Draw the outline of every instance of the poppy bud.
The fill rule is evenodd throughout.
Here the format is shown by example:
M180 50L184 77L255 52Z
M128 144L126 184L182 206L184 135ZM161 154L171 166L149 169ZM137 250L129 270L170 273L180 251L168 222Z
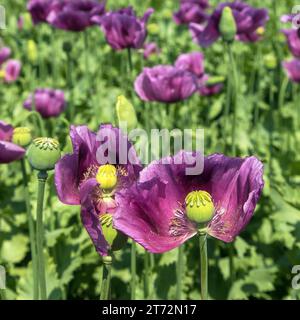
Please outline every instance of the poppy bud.
M32 167L37 170L50 170L54 169L56 162L60 159L61 155L60 146L58 141L54 139L50 138L36 138L31 144L28 150L28 159Z
M216 76L212 77L209 77L209 78L206 83L206 85L211 86L213 86L217 84L223 83L225 80L225 78L221 76Z
M226 42L232 42L234 39L237 32L237 26L232 11L230 7L226 6L223 10L221 17L219 26L219 30L223 38Z
M28 146L32 139L31 131L29 128L25 127L18 127L14 129L13 133L12 142L18 145L23 147Z
M121 249L125 245L127 241L127 237L122 233L117 230L113 227L112 219L112 215L110 214L103 214L100 216L100 220L102 231L102 233L105 239L110 246L112 251L117 251Z
M32 40L28 40L27 45L27 54L29 61L31 61L33 63L37 61L37 56L38 56L36 43Z
M270 70L274 70L277 66L277 60L274 54L270 53L270 54L265 55L263 59L264 63L265 66Z
M107 165L103 165L99 167L96 177L97 182L100 184L101 189L108 191L114 189L117 183L117 171L115 167L115 166L108 164Z
M149 23L147 27L147 31L150 33L148 34L155 35L159 33L159 25L155 23Z
M136 128L137 124L137 119L135 110L132 104L127 100L125 96L121 95L117 98L116 110L119 123L125 122L127 125L128 130L130 130Z
M205 223L209 222L212 218L214 214L215 210L211 195L208 192L204 191L194 191L189 193L185 199L186 208L186 212L188 219L192 221L200 224L201 223Z

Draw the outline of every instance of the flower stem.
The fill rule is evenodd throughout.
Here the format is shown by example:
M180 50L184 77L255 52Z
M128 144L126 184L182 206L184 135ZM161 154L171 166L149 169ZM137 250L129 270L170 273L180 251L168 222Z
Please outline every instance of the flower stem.
M42 300L46 300L47 298L46 278L45 273L45 267L43 251L44 234L43 217L43 206L44 198L45 186L48 176L47 171L39 171L38 176L38 186L37 209L37 229L36 233L37 235L37 244L38 266L38 273L40 289L40 296Z
M176 297L177 300L181 300L182 298L182 287L184 267L184 249L182 244L178 249L177 268L176 267L177 278Z
M207 234L205 233L200 233L199 235L200 255L200 269L201 289L201 299L203 300L207 300L208 298L208 269L207 250Z
M131 300L135 300L136 282L136 244L133 240L131 246Z
M232 126L231 139L232 147L231 151L233 156L236 156L236 126L237 112L238 92L238 79L236 65L234 57L232 50L232 45L228 43L227 49L228 47L228 54L232 71L232 77L233 75L231 86L232 84L232 104L231 102L233 115Z
M104 257L103 258L103 275L102 282L100 299L103 300L109 300L110 298L110 285L111 279L112 261L112 257L110 256L106 256Z
M144 299L148 299L149 297L150 272L150 256L148 252L146 251L145 250L144 257Z
M32 260L33 282L33 299L36 300L39 298L39 289L38 276L37 278L38 272L38 264L36 252L35 231L34 227L35 229L33 218L31 213L30 202L28 186L28 182L25 163L24 159L23 158L19 161L21 162L21 167L23 178L23 183L25 200L26 210L28 222L29 232L30 244Z

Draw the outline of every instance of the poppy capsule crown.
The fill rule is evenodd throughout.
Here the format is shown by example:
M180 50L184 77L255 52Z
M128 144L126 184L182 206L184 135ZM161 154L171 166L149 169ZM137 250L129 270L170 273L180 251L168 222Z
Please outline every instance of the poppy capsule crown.
M186 208L186 212L188 219L192 221L200 224L201 223L205 223L209 222L212 218L214 214L215 210L212 198L210 194L208 192L204 191L193 191L188 194L185 199Z
M117 183L117 171L114 165L107 164L99 167L96 177L97 182L99 183L102 190L113 190Z

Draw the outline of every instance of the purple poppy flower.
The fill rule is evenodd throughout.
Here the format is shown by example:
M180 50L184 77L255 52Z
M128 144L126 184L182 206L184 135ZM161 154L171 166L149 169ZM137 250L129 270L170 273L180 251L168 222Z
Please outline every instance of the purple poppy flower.
M20 159L24 156L25 152L25 149L13 143L12 142L13 131L13 127L5 122L0 120L0 164L4 164L12 162Z
M286 70L287 74L291 81L298 83L300 83L300 60L296 59L286 62L288 61L286 61L282 63L285 70Z
M22 66L20 61L12 59L11 59L7 61L3 67L4 75L4 80L6 83L10 83L14 82L19 78L21 70L21 66Z
M204 73L204 57L202 53L198 52L194 52L186 54L181 54L177 59L174 66L180 69L188 71L194 74L198 77L202 77Z
M207 226L207 234L226 242L232 242L249 222L252 216L263 187L263 165L256 157L240 158L230 158L220 154L216 154L206 157L204 161L204 172L200 175L192 176L186 175L187 158L193 156L191 153L181 152L175 156L153 162L140 173L139 181L129 189L121 191L117 200L118 206L114 219L114 226L153 253L162 253L179 246L197 233L198 229L196 224L187 218L185 200L188 194L193 191L204 191L211 196L215 208L213 217Z
M46 88L40 88L35 90L34 99L32 93L24 103L24 107L28 110L32 110L34 105L35 110L40 113L43 118L57 117L64 111L66 107L66 103L63 91Z
M196 23L200 24L204 22L208 19L208 15L205 11L205 10L208 6L208 1L191 1L183 0L185 1L181 1L179 10L173 14L174 21L178 24L183 24Z
M61 1L53 0L50 11L46 19L49 24L56 28L65 30L78 32L84 30L88 27L94 24L90 19L94 16L102 16L105 12L105 2L100 3L96 1L90 0L77 0L69 1L65 0Z
M10 48L6 47L4 47L0 49L0 66L10 57L11 53L11 52Z
M281 31L285 34L285 35L287 39L288 45L291 52L294 56L300 58L300 35L299 30L291 29L285 29Z
M135 91L143 101L154 101L170 103L181 101L186 99L193 95L198 88L196 76L188 71L182 70L170 65L159 65L152 68L144 68L143 72L138 76L135 82Z
M133 147L129 142L126 136L121 133L120 129L116 128L108 124L106 125L101 125L97 134L91 131L85 126L73 127L72 125L70 134L73 146L73 153L66 155L56 164L55 171L55 183L59 199L65 204L76 205L81 205L81 215L82 221L94 244L98 253L105 256L108 252L109 246L104 237L101 228L99 220L103 214L109 212L112 216L116 208L116 203L114 199L104 197L96 177L100 167L106 164L111 164L116 168L117 176L117 184L115 188L114 196L121 190L128 187L137 179L138 175L142 168ZM99 157L99 150L104 147L105 158ZM113 141L112 148L107 150L107 145L108 141ZM104 138L100 140L100 136ZM124 156L123 152L126 152Z
M108 43L113 49L117 50L121 50L127 48L132 48L139 49L142 47L147 35L147 30L146 25L149 18L154 11L152 8L147 9L147 10L142 18L138 18L135 13L132 7L128 7L116 11L110 12L101 17L96 16L92 18L92 21L100 25Z
M51 9L52 4L54 0L30 0L27 5L27 9L30 13L34 24L42 23L43 22L47 22L47 17Z
M210 17L207 24L205 28L197 28L192 24L192 31L194 38L196 38L199 44L204 47L208 47L212 44L220 37L219 24L223 10L227 6L231 8L236 22L237 28L237 40L245 42L254 42L260 39L259 31L258 33L259 28L264 27L266 23L269 18L267 9L256 9L245 3L240 1L235 1L233 2L227 2L219 4L218 6Z
M160 54L161 50L160 50L155 42L151 42L149 43L145 43L143 47L143 56L145 60L149 59L149 57L153 55L157 55Z

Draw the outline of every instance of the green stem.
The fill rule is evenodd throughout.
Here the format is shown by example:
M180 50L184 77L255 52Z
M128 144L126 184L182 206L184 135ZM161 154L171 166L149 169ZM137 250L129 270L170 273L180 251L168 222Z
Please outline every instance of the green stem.
M184 249L182 244L178 249L177 268L176 267L177 278L176 297L177 300L181 300L182 298L182 287L184 268Z
M235 280L235 273L234 256L234 250L233 243L230 243L229 246L229 266L230 278L231 284L232 286Z
M36 300L39 298L39 291L38 276L37 278L38 272L38 264L36 252L35 230L33 229L35 228L30 206L30 201L27 176L25 162L23 158L20 160L21 164L21 169L23 177L23 183L25 200L26 210L28 222L29 232L30 244L32 260L33 282L33 299Z
M69 94L68 108L69 112L69 118L70 122L73 122L75 112L73 102L73 81L72 74L73 70L72 60L70 52L67 52L67 82Z
M136 282L136 244L133 240L131 246L131 300L135 300Z
M110 287L111 279L112 261L112 257L110 256L106 256L104 257L103 258L103 275L102 282L100 299L103 300L109 300L110 298Z
M207 234L205 233L200 233L199 235L200 255L200 269L201 289L201 299L203 300L207 300L208 298L208 269L207 250Z
M232 45L228 43L228 52L230 63L232 70L233 81L232 84L232 104L233 118L232 125L231 140L232 146L231 150L233 156L236 156L236 126L237 112L238 92L238 79L236 66L234 56L232 50Z
M149 297L150 278L150 257L148 252L146 251L145 250L144 257L144 299L148 299Z
M38 176L38 186L37 209L37 232L36 230L37 238L37 244L38 266L38 271L40 290L40 296L42 300L46 300L47 298L46 278L45 271L44 255L43 250L44 235L43 216L43 206L44 198L45 186L48 176L47 171L39 171Z
M34 116L38 121L40 129L40 132L41 136L45 137L46 135L46 131L45 127L44 122L40 114L36 111L33 110L25 117L28 118L32 116Z

